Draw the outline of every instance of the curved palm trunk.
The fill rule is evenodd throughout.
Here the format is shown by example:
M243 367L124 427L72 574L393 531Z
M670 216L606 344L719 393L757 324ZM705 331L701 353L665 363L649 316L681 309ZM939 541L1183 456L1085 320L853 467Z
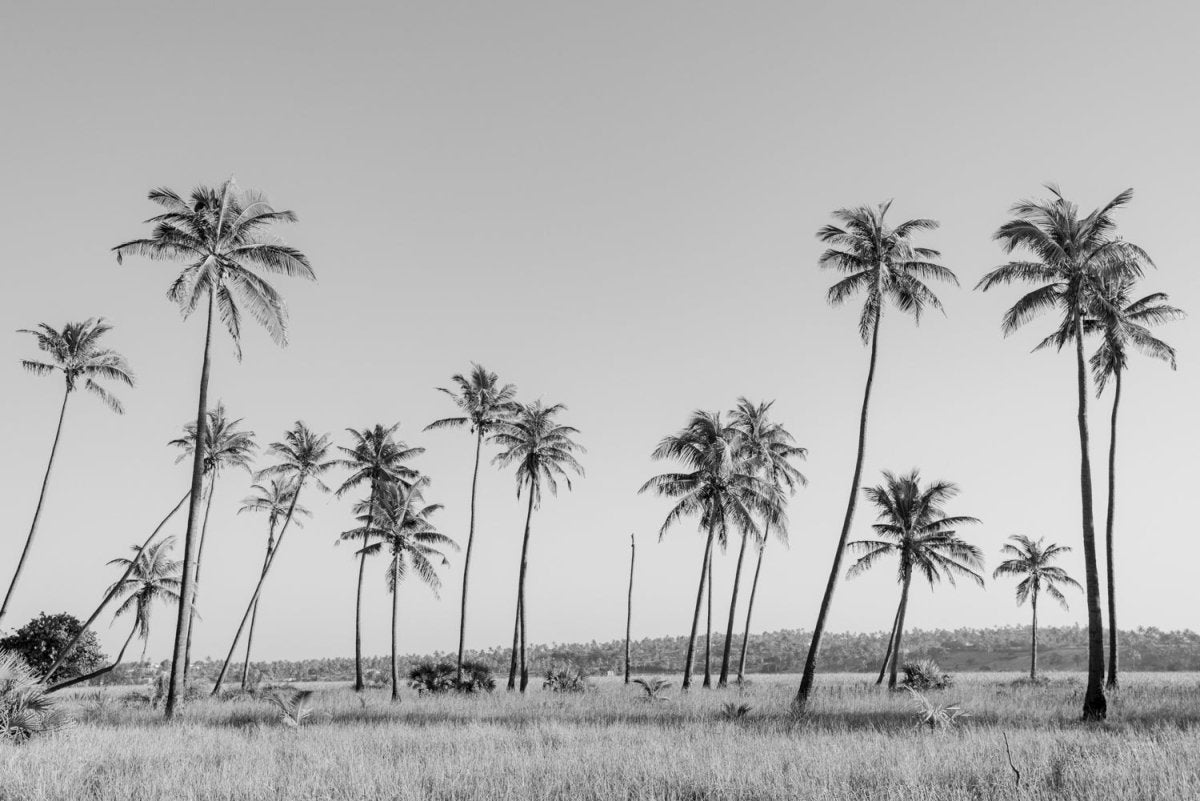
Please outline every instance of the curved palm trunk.
M1116 614L1114 534L1115 518L1115 477L1118 411L1121 393L1121 370L1117 370L1114 376L1115 382L1111 421L1108 479L1108 491L1106 533L1106 548L1109 630L1108 670L1106 684L1106 689L1113 690L1119 687L1118 670L1118 634Z
M355 631L355 692L361 692L365 687L363 668L362 645L362 600L364 581L366 554L361 552L356 594ZM368 509L368 520L367 529L368 533L364 535L363 542L365 548L370 531L374 524L374 514L376 495L376 482L372 478L370 486L370 501Z
M721 668L718 681L718 688L724 688L728 685L729 666L735 621L736 608L740 579L745 553L749 538L747 534L743 533L742 540L736 565L727 627L723 649Z
M390 700L394 703L400 703L399 685L398 652L399 591L400 586L399 573L399 563L400 555L396 554L393 559L392 568L392 611L390 669L391 675L391 696Z
M897 682L899 665L901 658L901 649L904 626L911 579L911 567L906 565L902 591L902 596L895 625L894 644L891 657L891 666L888 684L889 689L895 689Z
M695 607L685 659L684 675L681 687L683 691L689 690L691 683L695 650L695 644L703 601L708 570L715 532L715 527L710 524L702 563Z
M711 664L711 639L713 624L713 608L712 599L713 595L712 574L713 555L710 551L706 572L707 578L707 617L705 637L705 663L703 683L703 688L711 688L712 679Z
M247 635L247 642L241 677L240 687L243 691L247 689L251 659L252 646L256 623L259 600L253 602L249 629ZM274 530L277 521L273 517L269 522L269 537L262 570L262 575L266 572L274 545Z
M469 571L470 567L475 526L475 518L477 485L483 436L483 428L479 427L477 433L477 439L470 497L468 539L464 555L463 582L460 612L460 625L458 649L456 668L456 683L461 685L463 673Z
M210 479L207 497L196 558L192 607L189 614L190 616L185 650L184 679L185 687L190 670L193 635L195 624L199 584L203 554L215 486L217 472L215 468Z
M2 622L7 611L14 591L18 582L35 537L38 525L43 508L49 481L63 427L67 405L71 390L69 385L65 390L55 434L51 450L30 529L16 567L15 571L0 607L0 622Z
M636 544L635 537L631 533L631 552L630 569L627 602L627 615L625 639L624 668L624 683L629 685L631 670L631 630L634 572L636 553Z
M511 691L515 690L517 685L518 661L519 659L518 652L520 640L521 620L521 601L518 592L518 597L516 609L514 615L514 625L512 646L510 652L510 665L507 686L507 690Z
M745 679L745 669L750 633L751 619L756 592L763 561L766 543L769 532L769 522L764 529L763 541L760 545L757 563L748 600L748 604L744 634L740 652L737 680L739 684L743 684Z
M226 657L215 681L210 696L218 695L238 644L251 614L259 599L266 579L284 540L306 477L302 472L298 477L296 488L294 493L274 548L271 552L242 618Z
M207 397L210 371L214 297L214 290L210 288L208 301L205 342L200 380L196 426L196 441L192 469L191 493L185 537L182 571L175 638L164 714L168 720L174 717L184 690L184 666L186 658L186 646L190 625L194 586L194 569L197 545L195 532L203 490L203 478L204 444L207 430Z
M877 686L882 684L885 674L893 656L897 632L900 621L901 609L901 605L898 604L897 611L894 617L893 626L889 634L887 647L883 661L876 682Z
M1038 626L1037 613L1038 593L1036 584L1032 596L1031 656L1030 663L1030 677L1031 681L1037 681L1037 659L1038 655L1037 642Z
M840 576L842 560L854 516L865 455L865 443L869 404L877 360L879 332L882 315L882 304L873 327L870 360L860 417L857 456L843 525L835 552L831 569L812 636L799 689L793 703L793 711L798 714L804 711L812 691L821 641L835 590Z
M1078 425L1081 455L1080 482L1081 488L1082 520L1088 618L1088 679L1082 714L1084 720L1100 720L1106 717L1107 705L1103 690L1104 672L1104 642L1093 513L1092 483L1089 450L1090 446L1087 416L1087 380L1084 361L1082 317L1078 316L1075 328L1078 400Z
M136 554L130 561L120 578L113 584L100 603L73 638L59 653L55 661L42 679L43 682L48 682L69 656L78 643L117 594L124 583L132 573L145 551L167 523L190 497L190 489L160 522L141 545Z
M529 498L523 543L519 576L518 595L518 617L520 660L520 692L525 693L528 683L527 646L527 609L526 582L532 511L534 507L534 486L529 487ZM512 680L510 675L510 685Z
M45 692L50 693L97 678L114 670L122 661L125 653L138 630L138 622L135 616L134 625L118 654L111 664L92 672L60 683L48 688Z

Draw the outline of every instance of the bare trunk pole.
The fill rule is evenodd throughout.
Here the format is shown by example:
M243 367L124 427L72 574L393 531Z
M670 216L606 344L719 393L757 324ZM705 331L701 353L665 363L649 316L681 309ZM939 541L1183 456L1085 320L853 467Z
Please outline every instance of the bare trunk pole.
M898 670L902 656L901 651L907 604L911 580L911 565L906 565L902 593L902 597L895 626L896 626L893 648L891 658L891 665L888 685L889 689L895 689L897 684Z
M1082 714L1083 720L1101 720L1106 717L1107 703L1104 694L1104 641L1093 512L1092 482L1089 451L1090 447L1087 414L1087 379L1084 360L1082 316L1078 314L1075 328L1078 395L1078 423L1081 457L1080 477L1088 623L1088 679Z
M685 658L684 675L681 687L682 691L689 691L691 683L695 650L695 644L704 596L707 569L712 549L715 532L714 526L710 525L706 541L706 545L703 557L695 607Z
M1117 424L1122 385L1120 369L1115 374L1114 399L1112 409L1109 457L1107 515L1106 524L1106 548L1109 630L1108 670L1106 684L1106 689L1115 690L1119 688L1118 665L1118 642L1117 611L1115 595L1115 560L1114 541L1115 519Z
M739 659L737 680L739 685L745 682L745 669L750 633L751 618L760 574L764 558L765 548L769 534L769 523L765 525L762 543L760 544L756 567L748 600L745 628Z
M636 546L635 535L631 533L631 552L630 569L627 602L627 615L625 639L624 668L624 683L629 685L631 673L631 631L634 573L636 553Z
M186 684L190 670L193 635L194 631L199 585L204 548L215 487L217 471L214 465L209 482L208 495L205 506L200 538L196 558L192 607L190 611L190 616L185 651L184 676L184 683Z
M711 640L713 620L713 604L712 600L713 594L713 580L712 571L713 555L710 551L706 572L707 578L707 622L705 636L705 665L703 683L703 688L711 688L712 682L711 659Z
M483 430L481 426L477 432L477 439L471 488L468 538L464 558L462 594L460 612L460 625L456 672L456 683L461 684L463 675L468 589L468 583L475 527L476 494L482 443L483 439Z
M508 689L515 689L517 676L521 676L520 689L523 693L527 685L526 645L525 626L526 619L525 610L525 583L531 526L531 519L534 506L534 488L531 484L528 488L529 494L518 579L516 617L514 629L514 645L510 665Z
M728 685L729 668L735 621L736 608L741 572L749 537L747 533L743 533L742 540L736 565L727 627L723 649L721 668L718 681L718 688L724 688Z
M884 659L879 672L876 684L881 686L893 653L897 629L899 624L901 608L899 603L898 605L889 636Z
M1038 589L1035 584L1034 591L1032 597L1032 611L1031 644L1030 679L1035 682L1037 678L1037 660L1038 656L1037 647L1037 629L1038 625L1037 616Z
M364 580L366 553L361 553L356 595L355 630L355 692L361 692L365 687L363 668L362 643L362 596ZM370 484L370 492L368 510L368 519L363 541L364 548L367 546L370 533L374 526L374 516L377 492L376 480L372 478Z
M250 624L247 636L247 641L240 686L243 691L247 689L251 659L251 655L259 602L255 600L252 606ZM276 522L273 511L269 524L269 537L261 575L265 575L270 559L274 544L274 533Z

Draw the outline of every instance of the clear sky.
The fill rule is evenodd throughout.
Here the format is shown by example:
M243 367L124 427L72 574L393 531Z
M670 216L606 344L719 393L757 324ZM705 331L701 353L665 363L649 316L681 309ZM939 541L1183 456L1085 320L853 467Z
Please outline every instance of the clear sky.
M845 506L867 355L856 334L857 307L829 308L814 233L834 208L895 198L894 219L928 215L943 226L919 241L942 250L963 288L938 287L948 312L915 326L894 314L885 318L865 477L915 467L963 487L951 511L984 519L969 535L994 563L1009 534L1041 535L1077 548L1067 566L1082 580L1073 371L1068 355L1028 354L1052 321L1004 341L998 319L1017 291L969 291L1003 256L990 238L1012 202L1053 181L1089 209L1132 185L1136 200L1118 216L1124 236L1145 246L1160 266L1144 283L1186 308L1197 308L1194 235L1200 122L1189 88L1200 67L1194 37L1200 13L1191 3L395 3L7 4L0 11L0 209L5 242L0 288L0 362L5 412L0 418L0 572L6 582L28 527L60 400L61 382L23 374L17 361L35 350L17 328L104 315L116 326L107 343L126 354L141 378L119 418L84 393L73 398L41 531L8 622L18 624L40 610L87 614L115 573L103 564L143 537L187 487L188 471L164 445L194 412L203 330L164 299L177 267L133 258L118 268L108 248L145 232L150 187L217 183L230 175L301 217L280 233L311 256L319 282L276 281L290 303L293 336L283 351L252 329L239 365L225 337L216 345L211 392L268 443L299 417L345 442L344 427L401 421L401 437L421 446L444 531L465 539L472 444L467 433L421 431L452 408L434 388L477 360L519 386L522 398L565 403L586 447L587 477L536 513L531 546L529 636L538 643L621 637L630 531L640 536L634 636L686 633L703 541L690 524L655 542L667 502L635 493L647 476L669 469L648 455L695 408L728 409L740 395L767 400L810 453L809 485L791 504L791 548L770 547L754 629L812 627ZM1180 352L1179 371L1139 361L1129 374L1122 406L1118 543L1123 626L1197 627L1193 567L1200 553L1190 516L1191 455L1198 450L1196 324L1184 320L1160 331ZM263 659L352 654L355 569L351 548L332 544L350 523L349 502L309 495L314 521L288 541L265 593L257 642ZM266 522L234 513L250 481L229 473L217 490L200 598L197 655L223 655L260 566ZM522 518L512 475L489 467L482 472L469 647L509 642ZM1027 623L1008 582L915 591L908 621L920 628ZM422 585L402 589L402 650L454 649L461 559L454 560L439 601ZM891 622L897 592L891 568L842 584L829 625L834 630L881 630ZM369 567L366 650L386 652L389 606L381 560ZM1097 519L1102 522L1108 398L1094 409ZM150 655L165 658L174 615L159 609ZM1082 597L1066 612L1045 606L1046 624L1084 622ZM718 606L728 597L734 552L717 563ZM115 651L129 624L104 623L103 643ZM872 515L860 507L854 535L867 534Z

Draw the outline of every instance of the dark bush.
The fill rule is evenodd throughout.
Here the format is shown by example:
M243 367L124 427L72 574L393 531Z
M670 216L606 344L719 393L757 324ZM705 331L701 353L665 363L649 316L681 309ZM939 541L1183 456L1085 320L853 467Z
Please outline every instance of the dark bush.
M932 659L926 659L918 661L905 663L901 666L905 676L902 682L903 686L919 691L947 689L953 685L953 678L950 674L943 672L939 665Z
M457 691L466 693L489 692L495 690L496 682L490 667L482 663L470 662L463 662L463 678L460 684L456 679L457 669L455 663L445 662L434 663L426 662L414 666L409 673L409 686L417 690L419 694Z

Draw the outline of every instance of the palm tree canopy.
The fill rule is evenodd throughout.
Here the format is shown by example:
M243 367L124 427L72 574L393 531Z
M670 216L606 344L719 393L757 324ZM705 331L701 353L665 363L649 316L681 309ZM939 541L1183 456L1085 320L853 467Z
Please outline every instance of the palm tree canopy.
M431 516L443 507L439 504L425 504L423 489L429 481L422 476L407 490L397 485L388 485L381 494L375 522L371 523L367 504L361 503L356 507L362 526L359 530L343 534L344 539L358 539L368 542L359 552L372 555L386 549L390 556L386 577L389 592L395 592L396 584L413 573L437 593L442 585L434 564L447 565L446 550L458 550L457 544L449 537L441 533L430 520ZM368 526L372 527L370 531L360 530Z
M346 456L336 461L336 466L353 471L339 487L335 494L340 497L350 490L364 483L373 483L378 491L384 484L410 481L416 476L416 472L402 463L424 452L424 448L408 446L405 442L393 439L400 423L396 423L387 428L380 424L360 430L350 428L346 429L353 439L352 447L339 446L339 450Z
M1101 302L1096 305L1094 316L1089 319L1085 329L1100 333L1102 341L1090 360L1098 395L1102 392L1109 378L1128 367L1128 353L1131 348L1149 357L1165 362L1174 370L1176 366L1176 354L1173 348L1150 332L1148 327L1187 317L1184 311L1169 304L1169 296L1165 293L1153 293L1132 301L1131 294L1136 282L1131 277L1117 276L1103 282L1101 289Z
M223 404L219 402L216 407L208 410L208 417L205 429L205 449L203 469L206 474L228 467L242 468L250 472L254 454L258 448L253 431L240 430L243 419L230 419ZM184 432L183 436L170 441L169 445L180 448L182 452L177 459L177 463L194 455L196 436L196 425L193 420L183 425Z
M84 387L103 401L111 409L119 414L124 412L121 402L98 382L102 380L110 380L131 387L135 384L135 375L123 356L112 349L100 347L99 340L112 329L103 317L82 322L67 322L60 331L45 323L39 323L35 329L19 329L17 333L26 333L35 337L38 349L47 354L48 360L22 360L22 367L37 375L47 375L59 370L63 373L68 393L75 390L80 379L84 380Z
M252 494L244 498L237 514L245 512L267 513L269 521L273 524L287 514L296 494L295 482L272 479L265 484L256 483L251 486ZM299 518L312 516L308 509L297 502L293 510L293 524L302 528Z
M149 237L126 242L113 247L119 264L127 255L138 255L155 260L182 261L187 265L168 290L168 298L178 305L186 318L210 294L234 343L236 353L240 359L242 307L265 328L279 345L287 344L287 313L283 297L257 273L281 274L315 280L315 275L306 256L268 232L271 224L296 221L293 211L276 211L259 191L239 189L232 177L217 188L197 186L186 201L172 190L164 187L152 190L148 197L165 211L145 221L154 227Z
M585 471L574 455L587 450L572 438L580 432L576 428L560 424L556 420L557 416L567 408L563 404L545 405L539 400L531 404L519 405L511 417L498 421L490 440L503 449L492 461L502 467L515 465L518 498L526 485L532 494L534 506L540 506L543 486L548 487L552 495L557 494L559 480L564 481L569 491L572 487L571 474L583 476Z
M840 209L832 213L839 224L828 224L817 232L818 239L829 246L820 257L819 266L840 272L846 275L828 290L827 298L832 305L840 305L858 292L865 292L866 296L859 322L859 331L864 343L869 342L885 300L890 302L901 311L912 315L917 322L927 307L942 310L942 303L924 282L933 279L959 285L955 273L938 263L941 254L933 249L912 245L911 238L916 232L936 229L939 223L930 219L911 219L891 228L884 220L892 201L877 205Z
M317 435L302 421L296 421L281 441L268 445L267 454L278 459L277 463L259 471L256 477L260 482L263 478L278 477L295 484L297 491L303 482L310 481L323 491L328 492L329 488L321 479L321 475L336 466L336 461L327 458L332 445L328 434Z
M456 389L436 388L450 397L461 412L460 416L444 418L427 425L425 431L443 428L468 426L471 433L482 432L485 436L493 431L499 423L513 415L518 407L515 402L516 388L513 384L501 384L498 375L473 362L469 377L458 373L450 379L456 385Z
M737 444L742 450L742 455L762 479L778 489L780 503L786 503L785 490L787 495L793 495L798 487L807 485L807 479L793 462L807 459L807 449L796 445L793 435L781 424L772 420L770 414L774 401L753 404L744 397L740 397L736 407L731 413L731 424L738 434ZM777 526L774 530L783 543L787 541L787 531L785 526Z
M1058 602L1065 610L1069 607L1059 585L1082 590L1081 585L1064 570L1050 563L1066 552L1070 552L1072 548L1054 543L1045 544L1043 537L1035 541L1023 535L1014 535L1009 538L1011 542L1003 546L1002 553L1011 557L999 565L993 573L993 577L1010 576L1022 578L1016 588L1017 605L1021 605L1030 597L1044 591Z
M944 510L945 503L958 494L957 485L937 480L922 488L919 471L915 469L906 475L898 476L888 471L884 472L884 484L864 489L864 493L878 511L878 522L872 526L879 539L854 541L847 544L848 550L862 554L847 572L849 578L872 568L881 558L891 554L899 555L898 578L901 582L914 571L925 577L931 586L945 577L953 586L958 578L967 577L983 587L984 580L978 571L983 569L982 552L978 547L964 541L957 535L956 528L963 525L979 524L979 519L967 516L948 516Z
M150 614L154 602L178 603L181 577L181 562L170 558L169 552L174 544L174 537L169 537L142 550L139 545L130 546L136 555L132 558L119 558L112 560L107 564L120 567L123 571L133 564L133 569L127 578L110 586L107 592L117 591L124 599L115 612L114 620L131 610L135 615L135 627L139 637L144 640L149 636Z

